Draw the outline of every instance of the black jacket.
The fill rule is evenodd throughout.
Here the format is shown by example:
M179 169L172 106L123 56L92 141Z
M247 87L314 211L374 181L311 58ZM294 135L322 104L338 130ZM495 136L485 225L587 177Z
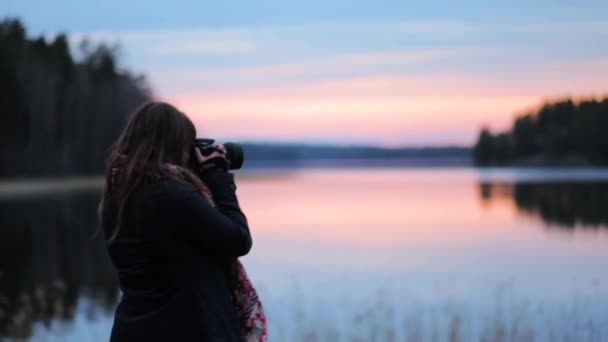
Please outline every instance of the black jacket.
M243 341L228 283L228 268L230 259L247 254L251 248L252 242L246 218L239 207L235 191L234 174L216 171L204 179L211 191L216 205L216 209L192 186L172 180L166 180L141 186L127 202L124 211L123 223L116 239L108 245L109 255L118 272L120 287L123 294L116 310L111 336L111 342L136 341L198 341ZM114 197L110 196L102 214L104 218L104 233L109 237L115 224L117 203Z

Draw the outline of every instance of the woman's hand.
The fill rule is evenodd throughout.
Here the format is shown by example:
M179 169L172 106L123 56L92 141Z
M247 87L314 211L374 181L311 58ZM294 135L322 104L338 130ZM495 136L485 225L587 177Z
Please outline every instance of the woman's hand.
M223 144L222 145L218 145L218 150L220 151L216 151L207 156L203 156L200 151L199 147L195 147L195 153L197 161L198 166L208 160L218 157L226 159L225 158L226 150Z
M226 157L227 150L224 145L218 145L216 150L208 156L203 156L198 147L195 147L195 154L197 161L197 166L196 170L197 175L211 187L211 191L214 192L213 187L214 182L213 179L217 176L226 173L227 177L229 174L230 162ZM229 187L232 191L236 190L236 186L234 182L233 175L230 175L229 179L229 183L223 183L229 185Z
M195 147L195 153L197 164L197 169L200 177L212 170L217 170L227 172L230 168L230 161L226 157L226 149L224 145L218 145L217 150L213 152L207 156L203 156L200 151L198 147Z

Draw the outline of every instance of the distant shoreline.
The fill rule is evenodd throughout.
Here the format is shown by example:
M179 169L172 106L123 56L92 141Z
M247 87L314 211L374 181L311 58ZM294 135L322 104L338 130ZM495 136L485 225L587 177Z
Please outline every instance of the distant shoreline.
M72 191L79 190L89 190L100 189L103 185L104 178L101 174L97 176L86 176L46 178L34 178L4 179L0 180L0 199L7 197L29 196L37 194L42 194L50 192Z
M514 174L525 172L520 181L580 181L588 178L596 180L608 180L608 166L548 166L538 165L516 166L509 165L503 166L479 166L471 164L414 165L410 164L402 165L395 164L391 165L381 164L376 160L376 164L367 163L363 165L353 164L330 164L314 163L310 161L296 165L275 163L276 164L262 163L255 165L247 165L241 170L234 171L237 177L244 179L254 179L260 177L265 178L292 172L303 172L310 170L366 169L373 170L391 169L412 171L426 169L430 172L443 169L464 170L469 169L478 171L480 181L515 181ZM10 178L0 179L0 200L25 196L42 195L49 193L96 190L102 189L104 182L104 175L93 175L91 176L77 176L30 178ZM570 172L583 172L573 177Z
M286 160L247 160L242 170L235 171L240 175L246 177L259 175L259 172L265 170L286 171L321 168L416 168L432 167L436 168L449 167L469 167L473 166L469 158L456 157L452 158L422 157L412 158L372 159L308 159ZM104 182L103 174L98 175L76 176L71 175L52 177L44 176L40 177L14 178L0 178L0 199L5 197L24 196L49 192L84 190L100 189Z

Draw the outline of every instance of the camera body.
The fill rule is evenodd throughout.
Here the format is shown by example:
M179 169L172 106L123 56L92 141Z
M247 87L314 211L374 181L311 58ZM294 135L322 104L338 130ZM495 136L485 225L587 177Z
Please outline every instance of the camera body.
M240 144L231 142L223 143L226 151L225 158L227 161L227 165L222 165L218 162L219 165L212 165L225 169L225 171L230 170L236 170L242 167L244 160L244 155L243 150ZM203 156L209 156L214 152L219 150L218 146L214 145L215 140L207 138L200 138L195 140L192 147L191 158L192 162L197 160L194 154L194 148L198 147ZM213 158L212 160L217 158Z

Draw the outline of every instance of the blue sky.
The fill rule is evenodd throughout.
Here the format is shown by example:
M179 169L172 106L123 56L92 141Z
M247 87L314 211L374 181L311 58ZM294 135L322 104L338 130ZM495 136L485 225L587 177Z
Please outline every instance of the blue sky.
M74 44L84 37L99 41L121 43L122 66L147 75L157 96L177 104L194 118L201 133L222 138L257 140L363 142L384 145L472 144L480 127L486 125L496 129L506 128L516 114L550 98L598 96L608 93L608 1L448 1L422 2L390 1L309 1L303 2L265 1L215 2L191 1L65 1L42 2L5 0L0 6L0 14L21 17L31 34L69 32Z
M270 25L286 25L339 20L355 21L384 20L398 21L427 19L475 21L500 21L516 23L553 23L559 20L604 20L608 4L604 1L549 1L545 0L529 1L514 0L508 1L365 1L263 1L238 1L230 2L208 1L144 1L140 0L122 1L112 0L98 1L57 0L53 1L8 0L3 2L2 11L8 14L22 16L33 30L97 30L112 29L187 28L195 26L220 27Z

